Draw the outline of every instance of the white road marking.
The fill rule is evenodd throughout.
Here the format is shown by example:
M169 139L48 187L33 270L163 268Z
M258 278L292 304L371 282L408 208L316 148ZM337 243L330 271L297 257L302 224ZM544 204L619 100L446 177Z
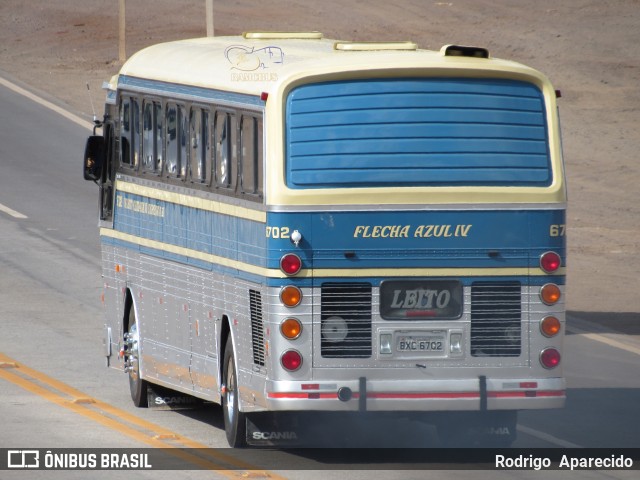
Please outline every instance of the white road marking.
M565 448L584 448L581 446L565 440L560 439L549 434L527 427L522 425L518 425L517 428L518 431L553 444Z
M617 340L616 337L624 338L628 338L627 335L616 333L591 333L578 327L572 325L568 330L575 334L579 334L589 339L635 354L640 356L640 347L624 342Z
M0 78L0 84L13 91L61 115L71 121L87 129L92 130L94 125L92 123L85 120L42 98L1 77Z
M614 347L620 349L639 355L640 355L640 348L622 343L610 337L598 334L590 333L585 333L582 335L588 338Z
M94 125L91 123L36 95L17 85L1 77L0 78L0 84L16 93L21 95L37 103L42 106L51 110L86 129L92 130ZM0 211L1 211L17 219L27 219L27 216L0 203Z
M25 215L2 204L0 204L0 211L4 212L13 217L19 219L25 219L29 218Z
M572 333L581 335L592 340L600 342L616 348L640 355L640 348L625 342L620 341L615 337L628 338L628 336L612 332L593 333L579 327L573 325L567 330ZM584 448L584 447L556 437L547 433L528 427L518 424L517 429L518 431L563 448ZM582 320L576 319L582 322Z

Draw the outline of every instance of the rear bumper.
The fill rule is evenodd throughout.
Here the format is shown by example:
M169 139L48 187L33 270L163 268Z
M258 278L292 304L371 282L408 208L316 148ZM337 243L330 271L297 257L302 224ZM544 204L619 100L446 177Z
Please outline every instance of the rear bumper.
M416 411L465 411L563 408L566 398L566 383L564 378L524 379L495 379L484 377L460 380L421 380L417 381L371 380L364 377L352 381L336 380L325 380L318 382L267 381L266 400L268 410L277 411Z

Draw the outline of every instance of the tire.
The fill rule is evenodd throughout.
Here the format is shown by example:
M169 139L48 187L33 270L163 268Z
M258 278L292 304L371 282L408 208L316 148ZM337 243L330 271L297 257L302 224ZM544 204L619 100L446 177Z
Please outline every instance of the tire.
M227 340L224 353L223 370L223 383L222 408L225 431L228 443L230 447L237 448L246 446L246 418L244 413L240 412L239 405L237 382L237 374L235 364L235 359L231 335Z
M129 316L129 331L128 329L129 338L128 347L126 355L130 358L130 367L128 372L129 376L129 384L132 401L136 407L143 408L148 407L148 383L140 377L139 336L137 328L137 322L133 305L131 305Z

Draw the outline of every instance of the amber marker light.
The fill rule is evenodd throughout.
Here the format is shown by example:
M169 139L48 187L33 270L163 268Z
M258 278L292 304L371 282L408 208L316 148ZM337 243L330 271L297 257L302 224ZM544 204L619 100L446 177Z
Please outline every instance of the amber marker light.
M293 340L297 339L300 335L302 330L302 325L298 319L294 318L287 318L281 323L280 328L281 333L284 337L288 339Z
M561 264L561 259L559 255L554 252L550 251L541 255L540 260L540 268L546 273L554 273L560 268Z
M540 297L543 303L547 305L554 305L560 300L561 296L560 288L555 284L549 283L541 287L540 292Z
M280 299L283 304L288 307L294 307L300 304L302 298L302 294L301 290L297 287L290 285L283 287L280 293Z
M552 316L548 316L543 319L540 324L540 329L543 335L549 338L557 335L560 331L561 327L561 323L556 317Z

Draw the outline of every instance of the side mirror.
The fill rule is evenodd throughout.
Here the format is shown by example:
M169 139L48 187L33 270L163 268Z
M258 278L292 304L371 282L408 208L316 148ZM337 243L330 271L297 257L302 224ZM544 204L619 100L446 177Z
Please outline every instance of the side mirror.
M105 140L103 136L92 135L87 140L84 153L83 174L85 180L97 181L100 180L105 156Z

